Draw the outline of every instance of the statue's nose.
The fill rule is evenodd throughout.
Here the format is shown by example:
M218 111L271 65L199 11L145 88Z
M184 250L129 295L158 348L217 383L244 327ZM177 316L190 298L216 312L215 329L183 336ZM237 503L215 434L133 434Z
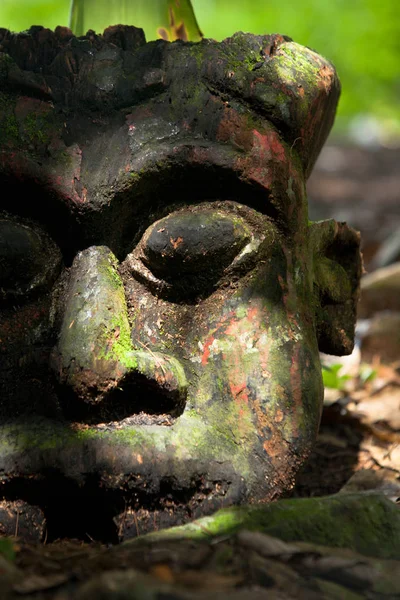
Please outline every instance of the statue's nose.
M117 270L117 260L108 248L100 246L86 249L77 255L71 268L68 288L66 293L63 319L58 343L52 354L52 364L63 390L69 392L75 406L84 405L86 412L103 412L100 406L118 405L117 415L112 415L109 408L105 411L111 419L143 412L153 414L179 414L183 409L186 397L187 385L184 369L176 358L144 349L137 351L133 347L123 284Z

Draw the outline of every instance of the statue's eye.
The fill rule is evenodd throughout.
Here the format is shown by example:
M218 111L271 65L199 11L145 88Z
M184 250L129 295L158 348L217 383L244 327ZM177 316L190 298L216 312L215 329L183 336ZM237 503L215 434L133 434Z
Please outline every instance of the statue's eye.
M32 293L51 285L59 271L61 262L61 253L49 237L35 226L29 226L8 218L1 218L0 223L0 299L7 299L20 300Z
M205 206L189 208L176 212L156 222L147 229L137 247L127 258L127 263L135 278L145 282L156 295L165 295L173 299L187 301L208 295L228 272L228 268L237 263L242 255L247 255L247 251L253 246L254 236L246 220L236 213Z
M251 235L248 228L240 217L224 215L217 211L209 211L203 212L182 212L171 215L157 222L146 231L142 241L143 261L155 275L169 281L181 276L191 276L206 273L208 278L214 273L219 275L221 271L228 266L250 239Z

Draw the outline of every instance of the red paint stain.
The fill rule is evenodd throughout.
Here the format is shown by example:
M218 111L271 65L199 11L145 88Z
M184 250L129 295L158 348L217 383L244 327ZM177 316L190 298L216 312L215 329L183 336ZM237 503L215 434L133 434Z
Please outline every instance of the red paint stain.
M224 332L228 335L236 336L238 332L238 321L236 317L232 318L230 323Z
M280 162L284 162L286 157L285 148L279 136L276 132L271 130L264 134L255 129L254 128L253 133L255 142L254 145L258 150L262 156L266 156L267 157L272 155Z
M195 164L207 164L211 159L212 161L212 156L210 159L210 154L206 148L201 148L195 147L191 149L191 152L189 157L188 157L190 161L191 162ZM177 146L176 150L177 152L181 152L181 148Z
M226 322L232 318L233 312L234 311L230 311L223 315L222 315L220 319L216 324L209 336L204 343L204 346L202 358L202 365L206 365L210 354L210 350L209 349L212 344L216 338L216 335L226 326Z
M204 345L204 348L201 360L201 363L204 367L208 362L208 361L210 354L210 347L214 341L216 339L212 336L210 336L206 341Z
M244 178L257 182L265 188L269 190L269 201L272 201L275 186L280 184L281 180L287 180L292 166L292 161L288 148L275 130L266 128L262 129L257 128L252 130L252 145L251 152L245 157L241 157L235 160L237 170L242 171Z
M249 400L248 394L248 390L246 384L246 382L242 382L238 384L235 384L231 382L230 381L229 385L231 392L231 393L235 400L237 404L241 404L243 403L248 404Z
M250 151L253 144L252 138L253 138L252 132L247 125L246 120L243 116L238 114L235 110L229 107L225 107L223 115L218 127L216 136L216 140L222 142L228 142L246 151Z
M287 283L281 275L279 273L278 277L278 281L282 291L282 300L283 304L287 309L287 303L289 292Z
M258 315L258 311L257 307L252 307L248 309L248 314L247 312L248 319L253 322Z

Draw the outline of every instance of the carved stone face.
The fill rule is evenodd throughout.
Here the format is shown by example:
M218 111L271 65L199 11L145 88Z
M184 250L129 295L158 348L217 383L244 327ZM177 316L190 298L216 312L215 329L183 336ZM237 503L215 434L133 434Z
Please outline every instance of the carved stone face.
M102 38L74 39L63 29L54 33L38 28L17 37L0 31L1 56L0 179L0 262L1 440L0 462L5 498L21 499L41 507L54 537L61 533L54 524L59 506L74 506L86 528L104 538L123 537L183 521L233 503L268 501L290 488L315 439L321 411L322 387L318 349L338 354L351 352L360 265L358 235L343 223L308 223L305 181L332 124L340 86L332 66L315 53L280 36L237 35L221 43L206 41L195 45L162 41L145 44L138 29L110 28Z

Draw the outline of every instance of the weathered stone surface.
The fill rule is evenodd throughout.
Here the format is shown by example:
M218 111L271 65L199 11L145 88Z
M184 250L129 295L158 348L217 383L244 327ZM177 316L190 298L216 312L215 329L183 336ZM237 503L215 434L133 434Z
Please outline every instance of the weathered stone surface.
M268 188L270 205L286 219L283 197L270 177L272 173L263 166L271 147L273 162L282 174L287 169L279 158L282 152L275 128L266 127L265 117L284 132L289 146L296 149L296 158L308 172L330 129L339 92L339 84L332 65L313 52L280 36L249 36L241 33L220 43L206 40L198 44L169 43L161 40L133 49L129 44L117 46L107 38L93 35L80 40L35 27L30 33L17 36L3 30L1 37L3 92L2 144L16 150L15 154L2 153L1 168L4 173L18 173L20 181L36 178L42 188L41 198L35 206L35 217L46 199L43 189L50 189L53 197L52 210L62 210L57 201L69 206L70 218L63 223L67 233L76 218L96 218L92 211L110 203L119 205L102 211L102 219L96 221L96 229L78 232L89 237L87 245L99 241L99 233L115 253L124 237L115 235L116 217L121 227L132 229L135 210L143 199L147 202L172 185L167 172L176 167L179 171L186 162L188 180L181 174L178 186L174 180L175 195L188 184L202 200L207 199L204 187L209 187L203 173L201 189L195 189L194 166L215 163L212 171L231 168L256 189L260 186ZM221 176L219 183L214 177L211 194L215 198L224 190L224 197L243 197L231 176L226 183ZM234 151L216 153L203 139L230 145ZM158 171L159 187L155 186L153 171ZM22 87L31 97L17 95ZM193 141L189 146L184 143L189 133ZM126 27L120 34L124 40L129 33ZM20 75L16 83L12 77L17 69ZM45 168L40 165L43 155L47 156ZM148 103L147 112L137 104ZM287 172L285 180L297 180ZM248 160L256 152L259 160ZM137 199L130 203L127 195Z
M356 309L359 297L359 282L361 274L361 264L359 252L360 237L359 233L348 227L346 223L338 223L333 220L316 222L311 228L311 240L315 249L313 257L314 265L314 289L316 309L316 323L319 347L322 352L335 355L342 354L351 354L354 343L354 324L356 317Z
M136 28L111 28L102 37L91 32L84 38L74 38L67 29L54 32L37 27L21 35L0 31L0 174L2 219L10 228L35 221L35 235L52 243L64 260L59 278L22 297L16 306L4 305L0 314L0 347L3 354L0 375L0 468L4 474L5 497L39 498L49 515L75 505L80 519L58 523L50 518L49 539L69 531L109 542L192 519L226 505L273 500L291 487L315 440L323 401L318 349L338 354L351 352L361 263L358 234L341 222L308 223L305 181L332 124L340 87L333 65L318 55L280 35L255 36L239 33L220 43L208 39L198 44L159 41L146 44ZM15 255L5 273L18 273L19 258Z
M10 215L0 218L0 275L2 299L8 301L17 301L23 297L28 297L39 290L45 290L50 288L61 271L61 254L58 248L48 236L43 235L42 231L38 230L33 223L22 224Z
M53 352L52 360L61 384L72 392L72 395L82 403L98 403L113 394L118 396L128 381L131 386L136 383L138 388L141 379L145 379L150 390L152 386L159 389L160 395L164 393L178 412L186 399L187 385L184 369L174 357L143 350L134 350L131 339L127 308L122 280L117 271L117 262L115 256L107 248L99 246L90 248L78 254L74 261L70 274L70 280L63 321L57 346ZM125 411L128 415L146 409L146 404L137 399L138 391L132 390L132 397ZM106 419L106 413L101 416ZM130 371L134 375L129 377ZM157 409L161 412L161 406Z
M383 268L389 266L394 263L400 263L400 228L398 227L384 240L373 259L372 264L374 269L378 269Z
M381 312L386 310L400 312L400 262L377 270L364 276L361 281L361 293L360 302L358 308L358 318L367 318L371 317L377 312Z
M374 359L378 358L384 363L394 363L400 359L400 312L387 311L383 311L375 314L373 318L369 320L364 329L360 345L362 357L366 362L373 362Z

